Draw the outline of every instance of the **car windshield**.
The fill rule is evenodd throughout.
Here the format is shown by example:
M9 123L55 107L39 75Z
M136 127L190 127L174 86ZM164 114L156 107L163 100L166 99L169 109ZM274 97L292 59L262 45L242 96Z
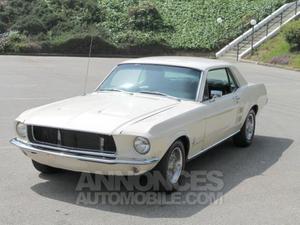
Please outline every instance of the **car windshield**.
M199 81L200 81L201 71L193 69L174 66L139 64L121 64L106 78L97 91L123 91L128 92L148 94L165 96L179 98L177 99L195 100L197 93Z

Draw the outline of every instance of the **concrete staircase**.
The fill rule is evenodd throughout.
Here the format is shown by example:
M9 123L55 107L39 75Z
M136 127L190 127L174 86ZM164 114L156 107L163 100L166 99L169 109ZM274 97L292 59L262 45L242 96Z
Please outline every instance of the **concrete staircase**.
M230 61L237 61L248 54L252 53L252 50L260 46L264 42L278 33L281 27L299 15L300 15L300 1L296 1L294 2L286 4L270 15L263 20L252 28L247 31L242 35L233 41L218 52L217 52L215 57Z

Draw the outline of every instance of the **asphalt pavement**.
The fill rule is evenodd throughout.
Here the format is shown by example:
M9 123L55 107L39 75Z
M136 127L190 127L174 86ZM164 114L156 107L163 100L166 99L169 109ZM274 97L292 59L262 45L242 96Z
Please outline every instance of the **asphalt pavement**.
M236 65L249 82L260 83L265 83L268 91L269 103L258 117L256 137L252 146L245 149L234 147L231 142L227 142L198 157L188 165L187 170L202 170L206 171L217 170L222 172L224 185L222 198L222 202L218 204L174 205L122 205L100 204L92 205L76 204L77 192L76 187L80 174L69 172L47 176L39 174L32 166L31 161L27 158L15 147L9 144L9 140L14 137L14 119L23 111L30 108L70 97L83 94L87 62L88 58L64 57L46 57L0 56L0 215L0 224L7 225L18 225L27 224L46 225L132 224L177 224L248 225L261 224L265 225L284 224L298 225L300 220L300 73L281 69L241 63ZM87 88L88 92L94 90L107 73L119 62L125 59L111 58L93 58L91 61Z

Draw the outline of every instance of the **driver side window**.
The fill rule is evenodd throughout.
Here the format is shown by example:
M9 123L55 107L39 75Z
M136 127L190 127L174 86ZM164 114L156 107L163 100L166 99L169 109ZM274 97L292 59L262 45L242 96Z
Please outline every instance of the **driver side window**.
M229 69L225 68L221 68L219 69L215 69L208 71L203 100L204 101L215 98L224 96L233 92L238 88L237 83L236 83L232 74Z

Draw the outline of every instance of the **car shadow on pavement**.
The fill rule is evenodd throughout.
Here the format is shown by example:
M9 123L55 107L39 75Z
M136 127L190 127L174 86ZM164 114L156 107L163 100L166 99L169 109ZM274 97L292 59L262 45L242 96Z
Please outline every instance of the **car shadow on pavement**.
M159 204L155 205L119 204L115 205L98 202L94 204L78 204L78 191L76 191L77 184L80 177L80 173L71 172L67 172L59 174L47 175L39 175L44 181L36 184L31 187L32 190L43 197L78 205L82 207L94 208L99 210L150 218L182 218L191 216L197 213L209 205L214 204L221 198L225 199L223 204L226 204L226 194L245 180L255 176L259 176L263 175L265 171L276 163L293 142L293 140L285 138L262 136L256 136L252 145L247 148L239 148L234 146L231 140L226 141L200 156L187 164L186 171L221 171L223 175L222 179L224 183L222 190L222 195L215 199L215 202L210 202L206 204L196 204L190 205L186 204L176 205L163 205ZM189 191L184 194L188 195ZM218 204L222 204L221 200Z

